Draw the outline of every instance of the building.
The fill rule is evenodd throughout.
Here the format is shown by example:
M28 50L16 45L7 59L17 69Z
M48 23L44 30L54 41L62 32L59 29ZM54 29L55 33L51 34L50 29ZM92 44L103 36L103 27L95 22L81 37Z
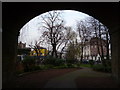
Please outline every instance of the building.
M18 44L18 48L26 48L26 43L22 43L21 40Z
M38 56L46 56L48 54L48 50L46 48L42 47L38 47ZM36 50L32 50L30 53L30 56L37 56Z
M20 55L29 55L31 50L31 48L26 47L26 43L24 43L20 42L21 43L18 43L17 49L17 53L18 57Z
M102 51L101 44L102 44L103 50L103 54L105 59L107 54L106 41L102 39L100 43L100 39L96 37L94 37L90 39L91 40L86 41L83 49L83 58L89 60L101 60L101 57L100 56L102 55ZM98 48L99 46L99 50ZM102 43L101 43L101 42L102 42Z

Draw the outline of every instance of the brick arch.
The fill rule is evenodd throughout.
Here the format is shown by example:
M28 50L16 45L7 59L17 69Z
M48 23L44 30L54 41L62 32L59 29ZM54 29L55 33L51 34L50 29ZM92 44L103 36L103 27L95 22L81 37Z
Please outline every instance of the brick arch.
M118 51L120 50L119 45L120 47L119 36L120 33L119 28L120 30L118 23L119 25L118 4L119 3L74 3L76 2L68 3L40 3L42 2L38 3L14 3L10 2L12 3L3 3L3 42L3 51L2 49L3 55L2 67L3 75L3 88L9 86L7 85L13 81L15 77L14 73L15 69L15 64L17 48L17 41L19 33L20 28L24 25L30 20L40 14L53 10L74 10L82 12L94 17L95 18L97 19L109 28L109 32L111 36L112 44L112 74L120 83L120 62L119 53Z

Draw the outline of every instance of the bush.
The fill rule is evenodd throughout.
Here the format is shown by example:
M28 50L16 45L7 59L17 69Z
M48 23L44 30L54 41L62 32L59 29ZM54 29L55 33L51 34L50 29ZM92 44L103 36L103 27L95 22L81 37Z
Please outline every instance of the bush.
M22 62L25 64L35 64L35 58L31 56L25 56Z
M62 68L67 68L69 67L65 64L58 67Z
M67 63L71 63L71 64L75 63L75 60L73 59L67 59L66 61Z
M91 67L94 65L94 61L93 60L89 60L89 65L90 63Z
M55 69L62 69L67 68L69 67L65 64L62 65L53 67Z
M59 66L63 64L64 64L65 60L57 58L50 56L49 56L44 60L44 64L50 64L55 66Z
M89 67L90 69L91 65L89 64L82 64L79 66L84 67Z
M24 70L25 72L32 71L34 66L35 66L35 61L34 57L29 56L25 56L24 60L22 61L24 68Z
M55 58L51 56L47 56L44 61L44 64L54 64L55 62Z
M78 68L79 66L80 68L81 64L79 62L76 64Z
M45 65L44 69L50 69L54 67L54 65L48 64L46 65Z
M77 66L78 65L74 64L69 63L67 64L68 68L76 68Z
M64 64L65 62L65 60L57 58L55 61L55 66L59 66Z
M106 67L101 64L98 64L93 66L93 70L97 71L108 72L110 73L111 71L111 67L110 66L106 66Z
M41 67L37 65L38 66L33 66L32 69L32 71L39 70L41 70Z
M44 65L39 65L41 71L42 70L47 69L49 68Z

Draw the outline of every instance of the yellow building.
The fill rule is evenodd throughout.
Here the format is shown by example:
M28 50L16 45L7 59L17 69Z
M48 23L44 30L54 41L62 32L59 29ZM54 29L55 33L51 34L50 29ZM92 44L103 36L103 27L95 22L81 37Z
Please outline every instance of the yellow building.
M46 56L48 54L48 50L45 48L40 47L42 48L38 49L38 54L39 52L38 56ZM30 56L37 56L37 54L35 50L34 50L30 52Z

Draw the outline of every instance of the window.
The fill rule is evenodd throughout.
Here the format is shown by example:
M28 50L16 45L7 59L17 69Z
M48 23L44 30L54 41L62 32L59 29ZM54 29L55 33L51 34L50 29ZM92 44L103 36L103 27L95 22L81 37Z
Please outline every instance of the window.
M93 46L90 47L93 48Z
M95 44L95 49L97 47Z

